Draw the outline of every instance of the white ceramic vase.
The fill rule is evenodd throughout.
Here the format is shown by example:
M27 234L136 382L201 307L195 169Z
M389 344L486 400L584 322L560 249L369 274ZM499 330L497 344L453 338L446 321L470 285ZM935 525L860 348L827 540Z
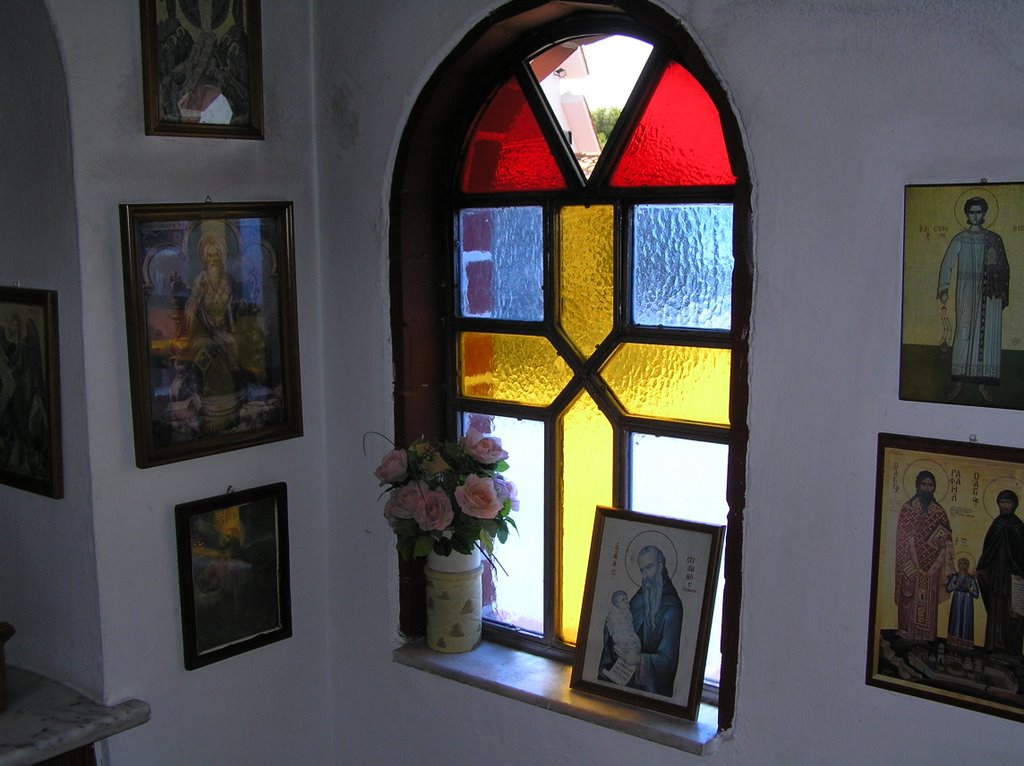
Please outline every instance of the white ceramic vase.
M454 552L447 556L440 556L431 551L428 555L425 568L426 590L427 646L434 650L447 653L458 653L471 651L480 643L482 624L481 616L482 598L481 576L483 569L479 550L475 549L471 555Z

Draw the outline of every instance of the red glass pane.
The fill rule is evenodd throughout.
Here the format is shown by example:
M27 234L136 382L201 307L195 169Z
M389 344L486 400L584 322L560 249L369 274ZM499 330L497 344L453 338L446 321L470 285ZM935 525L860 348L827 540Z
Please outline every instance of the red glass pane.
M718 111L706 92L691 74L676 62L670 62L644 112L611 179L611 185L617 187L731 185L736 181L727 153Z
M565 182L548 145L517 81L512 77L498 92L484 110L475 127L469 143L461 179L462 191L470 193L509 191L534 191L564 189Z

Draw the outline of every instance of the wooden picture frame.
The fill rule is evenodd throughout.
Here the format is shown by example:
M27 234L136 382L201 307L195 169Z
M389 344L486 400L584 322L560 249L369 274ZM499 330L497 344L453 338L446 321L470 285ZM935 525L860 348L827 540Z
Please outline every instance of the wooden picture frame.
M287 486L282 482L180 504L175 507L180 595L185 669L192 670L292 636L287 521Z
M1024 410L1024 311L1024 286L1017 254L1024 251L1024 183L982 183L968 184L907 185L905 191L900 396L902 400Z
M210 0L140 0L145 128L146 135L263 139L263 121L260 0L227 0L221 3Z
M570 687L693 720L699 712L709 637L726 527L679 520L598 506L595 522ZM658 604L652 625L644 626L647 596ZM649 591L643 584L649 581L654 587Z
M876 500L866 681L869 685L1024 722L1024 658L1020 657L1024 633L1024 522L1015 514L1024 481L1024 449L887 434L878 436Z
M56 291L15 287L0 287L0 483L57 499L63 498L63 484L57 295Z
M142 468L300 436L302 425L293 246L292 204L288 202L223 203L120 206L129 358L137 466Z

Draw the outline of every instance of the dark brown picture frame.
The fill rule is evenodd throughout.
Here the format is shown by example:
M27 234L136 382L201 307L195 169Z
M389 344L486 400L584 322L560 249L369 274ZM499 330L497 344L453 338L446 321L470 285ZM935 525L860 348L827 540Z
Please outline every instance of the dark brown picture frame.
M292 636L287 519L287 485L281 482L181 504L175 507L179 578L185 669L192 670Z
M302 424L293 245L292 203L286 202L121 205L120 209L130 375L137 466L143 468L300 436Z
M1024 480L1024 449L881 433L878 437L876 499L866 678L867 685L1024 722L1024 610L1024 581L1024 523L1016 515Z
M0 483L56 499L63 498L63 475L60 392L57 292L48 290L0 286Z
M598 506L596 514L577 644L569 687L637 705L691 720L697 719L702 694L707 651L724 541L725 527ZM651 629L643 628L645 571L657 590L658 608ZM678 628L678 640L672 640Z
M217 3L201 0L140 0L145 128L146 135L263 139L263 120L260 0L227 0Z

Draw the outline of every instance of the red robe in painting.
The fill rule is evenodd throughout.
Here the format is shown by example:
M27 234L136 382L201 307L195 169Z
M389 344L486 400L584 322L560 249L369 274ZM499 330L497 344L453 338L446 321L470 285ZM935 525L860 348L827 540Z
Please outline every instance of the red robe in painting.
M949 597L945 587L946 577L953 571L950 521L942 506L933 501L924 509L919 495L915 495L901 507L897 525L895 559L895 585L894 598L898 614L898 635L909 639L930 641L936 639L937 605Z

